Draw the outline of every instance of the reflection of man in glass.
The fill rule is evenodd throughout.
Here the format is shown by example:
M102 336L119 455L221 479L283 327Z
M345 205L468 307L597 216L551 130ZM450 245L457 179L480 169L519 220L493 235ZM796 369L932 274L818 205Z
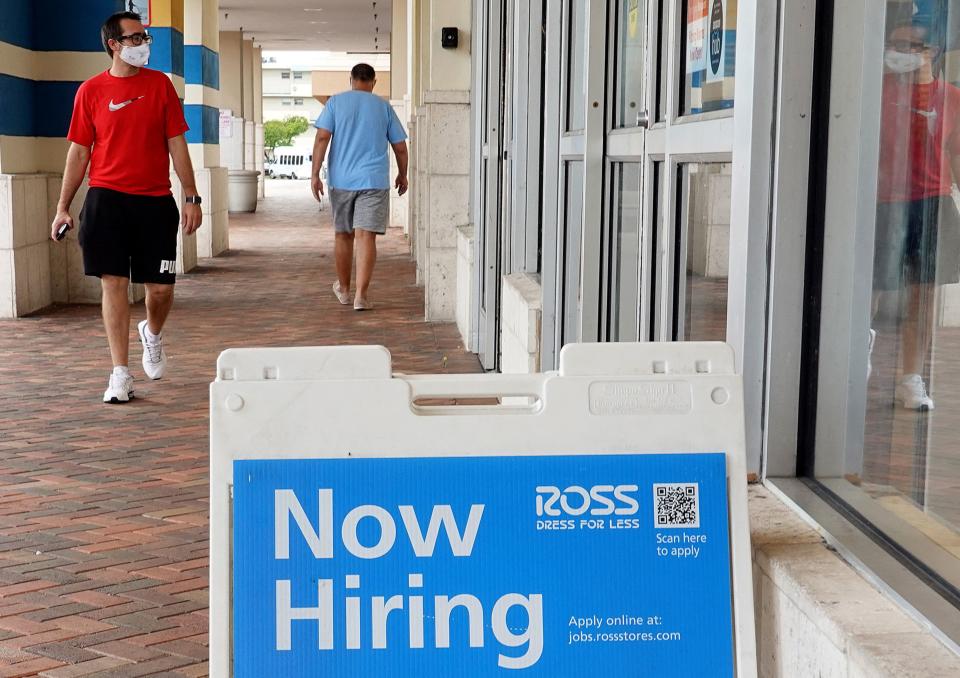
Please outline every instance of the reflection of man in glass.
M874 315L878 309L881 291L905 291L901 323L901 377L894 395L906 409L933 410L934 404L922 376L930 350L934 315L934 292L937 285L958 281L960 266L960 215L951 196L956 177L960 177L960 90L939 78L942 49L931 43L927 27L905 24L894 29L889 35L886 48L882 100L876 244L874 264ZM871 329L871 346L875 335Z

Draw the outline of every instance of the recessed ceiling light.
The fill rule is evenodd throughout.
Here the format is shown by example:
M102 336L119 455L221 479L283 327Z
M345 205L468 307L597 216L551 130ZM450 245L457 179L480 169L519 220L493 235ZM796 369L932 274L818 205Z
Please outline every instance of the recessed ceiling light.
M309 12L321 12L325 10L322 8L304 8L304 11Z

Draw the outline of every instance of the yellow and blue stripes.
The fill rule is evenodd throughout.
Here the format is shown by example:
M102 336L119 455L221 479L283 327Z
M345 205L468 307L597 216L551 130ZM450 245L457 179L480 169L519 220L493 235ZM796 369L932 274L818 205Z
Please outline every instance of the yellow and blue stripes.
M68 130L75 93L83 80L110 66L100 40L100 26L107 16L122 9L123 0L87 0L80 4L73 0L3 0L0 4L0 136L23 137L64 137ZM59 21L51 23L46 19L55 15Z
M103 52L100 36L100 28L105 19L114 13L123 10L123 0L85 0L81 3L74 0L3 0L0 4L0 41L35 51ZM50 21L50 17L56 17L56 21Z
M37 81L4 74L0 74L0 125L0 135L30 137L65 137L69 127L75 94L80 84L79 82L59 82Z
M214 0L186 0L187 6L181 7L184 20L190 23L190 28L185 33L185 44L183 53L185 92L185 114L190 130L186 136L189 144L219 145L219 100L220 76L218 2Z
M0 4L0 136L38 138L64 138L68 130L75 94L81 82L110 67L100 39L100 28L106 17L125 8L122 0L3 0ZM189 143L219 144L218 103L219 79L219 57L215 37L208 41L206 35L218 36L216 26L202 32L204 44L184 44L184 0L153 0L150 30L154 38L149 67L169 74L182 95L195 86L203 89L197 96L186 96L185 115L190 126L187 138ZM213 9L212 22L216 22L216 3L209 3ZM56 22L47 21L52 16L58 17ZM190 2L204 2L208 0L186 0Z
M202 85L219 91L220 83L220 73L219 54L205 45L185 45L184 50L184 76L187 85Z
M185 114L190 130L186 135L188 143L219 144L219 108L202 102L215 99L204 88L218 93L220 85L220 70L218 53L203 45L186 45L184 56L185 68L184 77L189 91L195 87L202 88L198 95L190 97L191 101L185 104ZM195 104L194 99L201 102Z
M219 144L219 109L205 104L184 104L185 119L190 129L185 135L188 143L207 144Z
M184 77L184 39L182 31L169 27L156 27L152 25L148 30L154 41L151 46L149 67L160 71L180 77Z

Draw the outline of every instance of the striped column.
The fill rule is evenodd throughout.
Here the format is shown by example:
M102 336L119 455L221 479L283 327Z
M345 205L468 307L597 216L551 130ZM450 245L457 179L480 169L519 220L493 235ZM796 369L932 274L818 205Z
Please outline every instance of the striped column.
M182 100L185 91L184 70L184 0L151 0L148 30L154 40L151 49L151 56L148 67L165 73L170 77Z
M109 15L122 10L123 0L1 0L0 5L0 317L18 317L57 302L99 302L100 283L84 277L75 230L65 243L54 244L49 241L49 228L59 196L63 168L69 143L66 139L75 93L83 81L110 67L110 62L100 42L100 26ZM72 206L75 219L84 195L83 188Z
M166 73L173 83L182 101L185 95L184 62L184 0L151 0L149 6L150 10L148 32L154 37L148 67ZM197 266L197 244L196 235L184 236L181 230L178 237L177 273L188 272ZM173 194L181 210L183 205L183 193L181 184L171 165L171 181Z
M218 0L185 0L185 29L184 66L186 119L191 128L187 135L200 193L203 198L204 226L197 234L198 257L215 257L229 248L228 221L228 171L221 164L219 140L220 72Z

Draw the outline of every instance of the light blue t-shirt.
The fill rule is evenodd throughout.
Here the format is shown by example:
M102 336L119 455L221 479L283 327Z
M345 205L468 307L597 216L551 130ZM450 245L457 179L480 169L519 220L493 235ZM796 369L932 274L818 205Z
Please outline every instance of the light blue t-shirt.
M329 183L330 187L343 190L390 190L388 145L404 141L407 136L395 112L388 102L376 95L363 91L351 90L331 97L314 125L333 134L328 155Z

